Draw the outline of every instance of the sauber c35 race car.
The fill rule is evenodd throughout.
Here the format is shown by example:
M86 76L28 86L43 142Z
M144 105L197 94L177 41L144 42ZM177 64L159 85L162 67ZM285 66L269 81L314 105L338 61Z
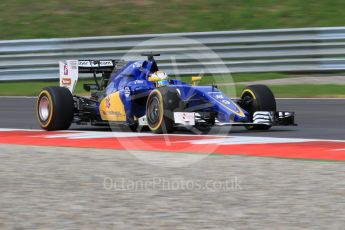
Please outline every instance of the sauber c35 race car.
M166 73L160 71L154 58L158 54L146 53L147 60L131 61L126 62L122 60L70 60L60 63L60 87L45 87L38 96L36 112L38 120L41 127L46 130L64 130L69 128L72 123L79 124L104 125L126 124L133 132L139 127L148 126L151 131L157 133L172 132L178 126L192 127L202 131L209 130L212 126L221 125L240 125L245 127L249 130L267 130L273 126L295 125L293 112L277 111L275 98L269 87L262 85L252 85L245 88L239 99L230 99L214 85L208 86L200 86L196 84L200 77L192 77L192 85L176 79L169 79ZM73 95L74 90L80 74L92 74L96 84L83 84L86 91L92 91L91 96L85 97ZM101 75L100 79L96 76Z

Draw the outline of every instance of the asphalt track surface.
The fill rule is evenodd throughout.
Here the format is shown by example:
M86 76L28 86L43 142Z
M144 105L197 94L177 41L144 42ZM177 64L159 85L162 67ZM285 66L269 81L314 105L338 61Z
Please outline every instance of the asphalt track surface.
M278 107L279 110L292 111L296 112L296 123L298 123L298 127L275 127L268 131L248 131L242 127L232 127L229 134L234 135L244 135L272 137L307 138L326 139L345 140L345 99L282 99L277 101ZM34 110L36 98L26 98L0 97L0 128L38 129L39 129ZM88 126L73 125L70 129L75 130L106 130L108 129ZM212 132L216 134L226 135L228 134L216 129ZM191 132L181 130L177 133L183 133L187 134Z
M0 229L343 229L345 210L344 194L345 190L345 168L342 162L283 159L276 158L228 155L210 155L206 158L186 167L174 168L154 166L123 150L20 146L12 145L0 145ZM335 139L344 140L345 100L278 100L278 109L295 111L298 127L276 127L267 132L249 132L240 127L232 128L230 135L239 135L306 138ZM33 110L35 98L0 98L0 128L39 129ZM175 158L177 153L137 151L149 158L155 159L157 154L161 154L166 160ZM95 130L100 129L86 126L73 126L72 129ZM192 155L179 153L182 158ZM189 131L178 131L183 134Z

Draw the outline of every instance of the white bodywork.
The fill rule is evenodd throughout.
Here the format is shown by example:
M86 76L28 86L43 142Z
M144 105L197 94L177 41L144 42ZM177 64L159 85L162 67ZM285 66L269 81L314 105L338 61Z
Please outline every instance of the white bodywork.
M174 112L174 119L175 123L179 124L192 126L195 125L195 113L193 112Z
M179 124L189 126L194 126L195 124L195 113L193 112L174 112L174 122L175 124ZM139 118L138 121L139 125L142 126L147 126L148 124L146 115L144 116Z
M142 126L147 126L148 124L146 115L144 116L139 118L138 121L139 125Z

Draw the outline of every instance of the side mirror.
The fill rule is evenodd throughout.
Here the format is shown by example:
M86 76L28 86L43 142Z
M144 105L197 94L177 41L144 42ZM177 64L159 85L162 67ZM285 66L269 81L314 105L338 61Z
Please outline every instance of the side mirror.
M202 78L201 76L192 76L192 80L191 78L192 82L192 85L195 86L199 84Z

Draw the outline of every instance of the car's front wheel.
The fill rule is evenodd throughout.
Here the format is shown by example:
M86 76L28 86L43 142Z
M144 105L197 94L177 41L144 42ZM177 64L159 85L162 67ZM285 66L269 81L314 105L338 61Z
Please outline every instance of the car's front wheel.
M45 87L41 92L38 97L36 109L36 113L38 121L41 127L42 128L49 131L54 130L65 130L69 128L73 120L74 110L74 104L73 97L71 93L67 88L61 87Z
M152 90L147 100L146 107L146 116L149 128L152 132L157 133L171 133L174 129L174 118L173 114L175 110L179 106L180 98L178 93L175 89L167 87L163 87Z
M276 101L274 96L272 92L267 86L263 85L250 85L245 88L242 93L241 98L244 103L243 103L242 107L249 113L252 120L253 116L254 112L259 111L276 111ZM262 124L258 124L256 125L249 125L245 127L249 130L267 130L271 128L271 126L270 125Z

